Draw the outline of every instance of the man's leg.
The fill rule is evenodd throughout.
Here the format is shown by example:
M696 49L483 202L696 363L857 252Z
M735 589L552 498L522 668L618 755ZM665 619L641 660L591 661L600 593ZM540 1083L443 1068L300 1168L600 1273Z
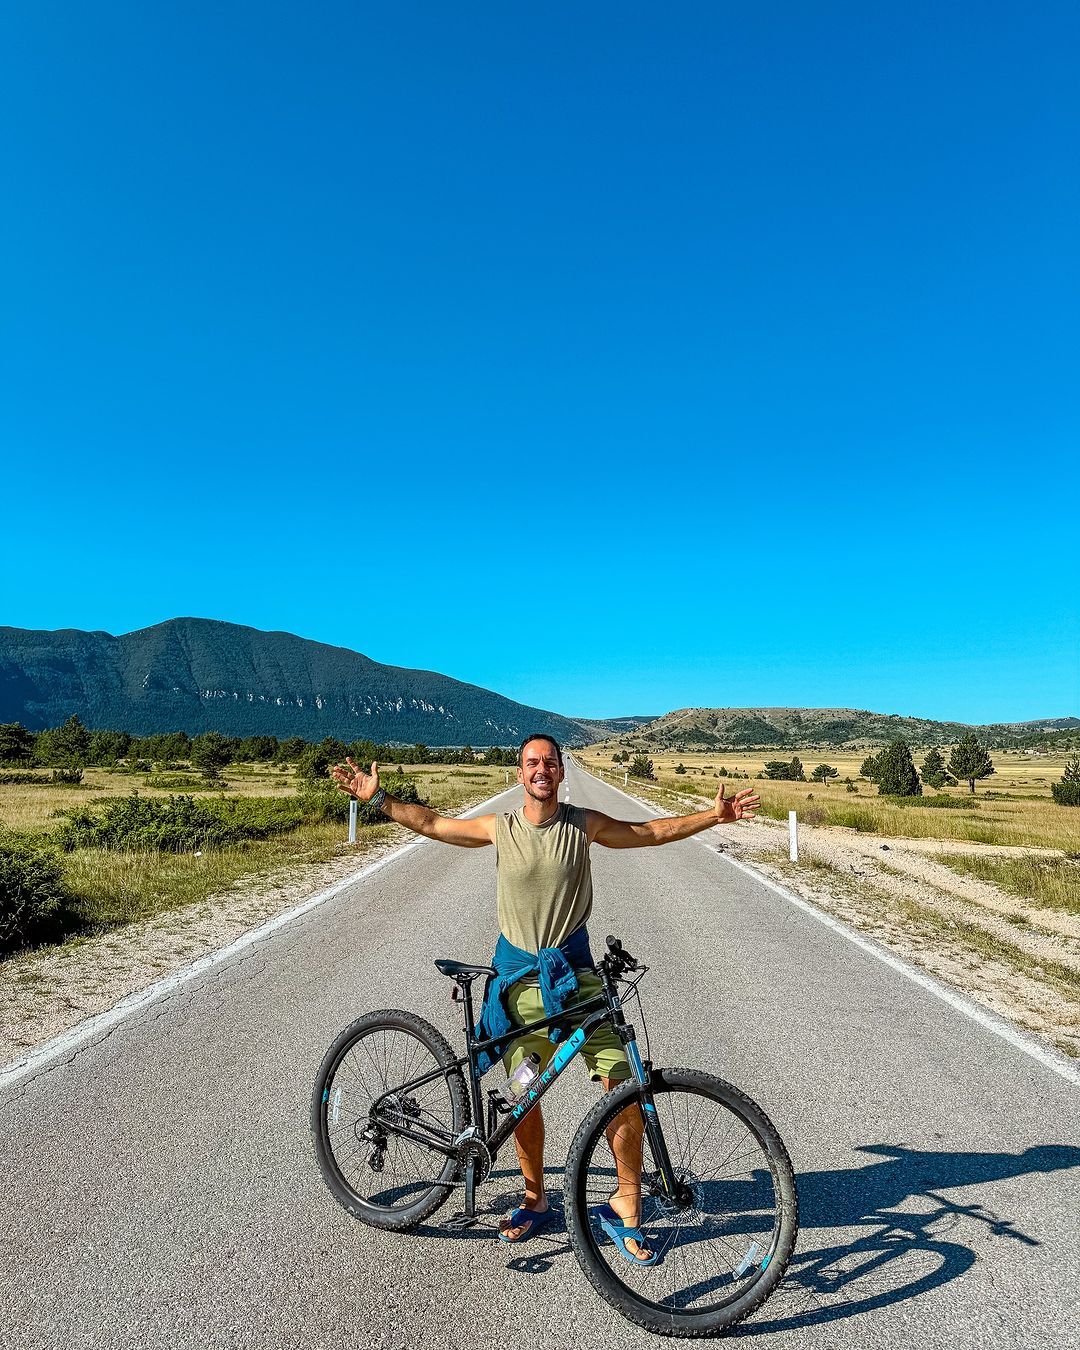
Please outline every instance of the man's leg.
M618 1186L616 1192L608 1202L627 1226L637 1227L641 1220L642 1142L645 1125L639 1108L633 1103L617 1116L606 1129L605 1133L615 1161ZM632 1255L646 1260L651 1254L650 1248L631 1239L627 1239L627 1247ZM601 1078L604 1090L609 1092L620 1080Z
M541 1213L548 1209L544 1178L544 1154L545 1132L541 1109L538 1103L522 1120L514 1132L514 1141L524 1181L525 1192L524 1207ZM532 1225L527 1223L511 1228L507 1217L500 1224L500 1231L509 1241L516 1241L527 1233Z

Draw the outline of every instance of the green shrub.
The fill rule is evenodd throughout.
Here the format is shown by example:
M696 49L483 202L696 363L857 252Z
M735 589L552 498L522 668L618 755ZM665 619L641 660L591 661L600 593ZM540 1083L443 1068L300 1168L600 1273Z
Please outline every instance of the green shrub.
M74 767L53 769L50 781L52 785L77 786L82 783L83 771L81 767Z
M0 785L25 785L48 786L52 785L51 779L44 777L39 774L28 772L0 772Z
M35 839L4 832L0 836L0 950L12 950L49 933L58 914L68 900L62 881L62 865L59 857L48 845Z
M222 817L189 796L171 796L166 801L133 795L106 802L98 813L89 807L71 811L56 834L60 846L69 851L80 847L130 851L187 852L223 846L237 841L238 834Z
M212 792L219 793L230 785L224 780L211 781L179 773L173 774L152 774L144 779L144 786L160 790L175 791L179 790L186 793L199 792Z

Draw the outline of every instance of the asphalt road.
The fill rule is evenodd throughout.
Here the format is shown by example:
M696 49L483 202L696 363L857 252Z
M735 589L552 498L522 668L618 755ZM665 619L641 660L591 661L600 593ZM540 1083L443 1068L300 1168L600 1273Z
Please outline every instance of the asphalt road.
M424 843L327 903L121 1023L101 1039L0 1093L3 1199L0 1211L0 1340L12 1350L34 1347L460 1347L489 1344L628 1347L657 1342L597 1299L559 1231L514 1248L494 1240L495 1222L519 1197L509 1152L480 1196L484 1226L453 1236L437 1226L454 1201L420 1231L397 1236L364 1228L333 1201L313 1163L307 1120L311 1083L325 1047L360 1012L389 1005L416 1009L458 1043L456 1008L432 958L488 959L495 934L493 849L464 850ZM1075 1086L724 862L704 837L651 851L594 851L595 936L612 930L653 967L643 987L655 1062L706 1068L732 1080L761 1102L782 1132L799 1175L803 1230L789 1277L770 1303L734 1335L767 1347L1058 1347L1076 1335L1080 1198L1080 1095ZM547 1101L550 1188L558 1196L568 1140L596 1090L574 1070ZM570 797L629 819L646 811L572 766Z

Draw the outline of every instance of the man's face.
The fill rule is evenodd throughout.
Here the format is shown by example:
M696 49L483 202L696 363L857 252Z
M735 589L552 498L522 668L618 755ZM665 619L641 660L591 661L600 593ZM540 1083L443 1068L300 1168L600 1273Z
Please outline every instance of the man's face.
M557 798L558 788L565 775L554 746L544 739L538 738L527 743L522 752L522 762L518 772L518 780L524 787L527 794L539 802L546 802Z

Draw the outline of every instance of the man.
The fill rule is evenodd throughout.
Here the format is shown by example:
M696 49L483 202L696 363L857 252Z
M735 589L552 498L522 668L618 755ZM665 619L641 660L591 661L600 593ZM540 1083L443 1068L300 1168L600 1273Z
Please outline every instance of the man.
M589 848L594 842L610 848L650 847L686 839L712 826L752 818L760 798L749 788L728 799L722 784L712 809L687 815L636 822L617 820L600 811L558 802L558 790L565 777L561 748L554 738L538 733L523 740L518 753L518 781L525 790L525 804L516 812L465 819L446 818L427 807L399 802L379 787L377 763L366 774L350 761L331 772L340 787L362 801L373 803L395 822L429 838L464 847L497 846L498 918L502 934L495 964L504 950L524 960L522 977L512 983L504 1003L511 1022L519 1026L545 1016L538 986L536 953L557 948L578 972L578 1001L585 1001L600 992L600 980L586 967L591 964L584 928L593 906ZM616 1164L618 1188L607 1204L621 1222L627 1258L646 1265L656 1260L639 1231L643 1125L639 1111L629 1107L609 1127L608 1138ZM549 1211L544 1182L544 1125L539 1105L524 1117L515 1132L515 1143L524 1180L525 1202L500 1225L500 1237L509 1242L521 1240L545 1224ZM631 1075L623 1048L611 1027L603 1026L590 1037L582 1051L592 1077L608 1090ZM543 1068L555 1048L542 1030L514 1041L505 1060L510 1073L531 1052L538 1054Z

